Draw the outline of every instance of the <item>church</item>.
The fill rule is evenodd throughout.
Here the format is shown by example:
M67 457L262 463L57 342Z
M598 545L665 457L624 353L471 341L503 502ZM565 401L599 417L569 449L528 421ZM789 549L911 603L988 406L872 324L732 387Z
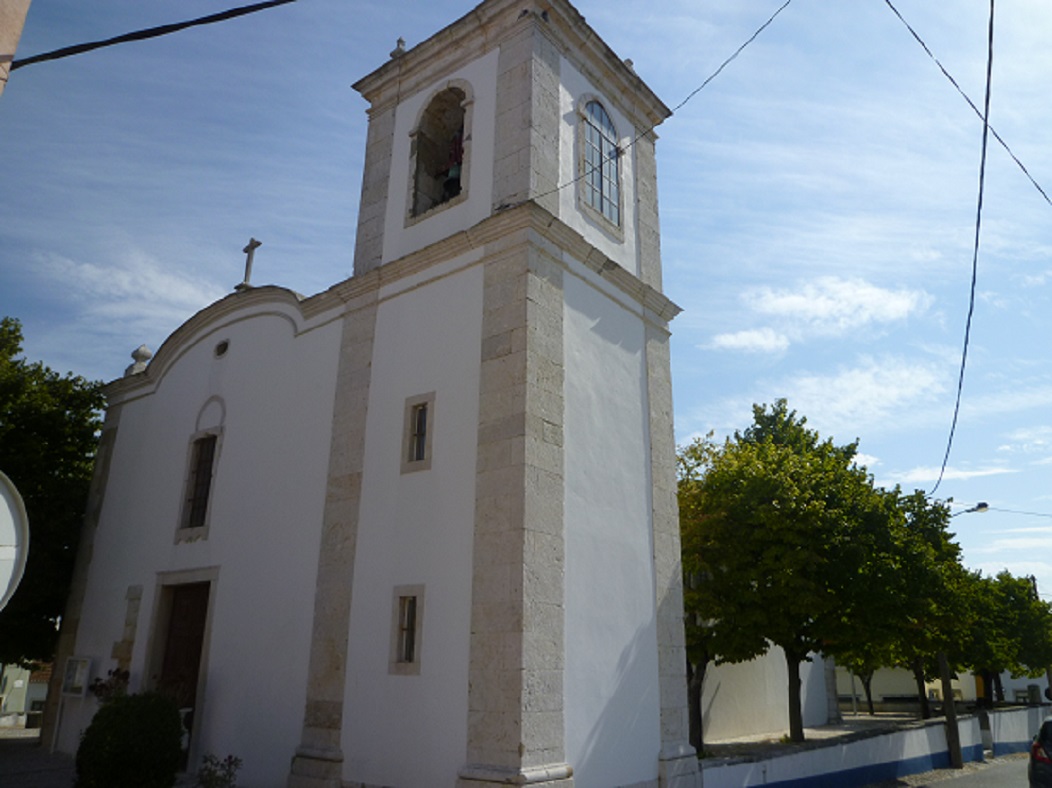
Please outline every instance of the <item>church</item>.
M671 112L566 0L487 0L429 39L408 49L400 41L388 61L353 85L368 103L368 133L352 276L311 297L247 281L182 324L153 355L141 348L125 376L106 386L108 404L76 575L63 625L47 740L72 753L99 704L84 685L116 668L130 672L129 691L160 689L176 697L184 711L189 771L208 753L242 758L241 785L299 788L540 786L694 788L702 783L688 733L668 326L679 310L662 292L654 130Z

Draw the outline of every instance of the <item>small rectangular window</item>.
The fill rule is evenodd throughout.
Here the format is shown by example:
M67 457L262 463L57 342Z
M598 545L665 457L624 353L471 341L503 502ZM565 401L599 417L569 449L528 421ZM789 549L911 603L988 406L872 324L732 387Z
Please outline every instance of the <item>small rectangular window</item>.
M389 673L393 675L419 675L421 668L422 642L425 585L413 585L397 586L393 589Z
M434 409L435 393L430 393L408 398L405 403L404 429L402 449L401 472L405 473L429 469L431 464L431 450L434 428Z
M221 428L210 431L197 433L189 443L186 470L186 475L183 482L182 510L175 530L175 544L208 538L211 493L220 451Z
M183 527L192 528L199 528L205 525L213 472L217 435L211 434L194 441L192 454L190 480L186 505L188 512Z
M415 637L417 600L416 596L399 596L399 603L398 663L411 663L416 661Z
M413 406L411 414L411 425L410 448L408 461L413 462L422 461L425 457L427 426L428 403L423 403Z

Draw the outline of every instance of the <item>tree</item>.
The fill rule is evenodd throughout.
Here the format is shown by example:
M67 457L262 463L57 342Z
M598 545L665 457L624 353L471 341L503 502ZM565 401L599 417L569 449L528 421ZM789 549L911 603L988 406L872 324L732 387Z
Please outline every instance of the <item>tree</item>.
M984 576L979 573L970 574L970 608L965 627L967 650L963 660L984 679L984 700L989 706L995 694L998 700L1003 700L1003 691L1000 685L1000 674L1006 670L1015 675L1039 676L1052 662L1052 607L1037 596L1031 577L1014 577L1004 570L995 577Z
M899 564L895 597L897 630L893 638L893 657L889 665L899 665L913 672L923 718L932 716L924 681L937 675L938 654L955 650L958 639L959 624L963 611L960 590L966 573L960 563L960 549L948 530L949 510L946 504L931 500L919 489L908 495L901 495L896 489L906 520L899 539Z
M806 427L806 419L789 410L784 399L770 407L754 405L754 424L717 448L697 448L705 470L684 482L681 462L681 511L685 570L694 574L688 578L687 614L709 629L718 662L738 662L761 655L772 642L784 650L789 677L790 740L803 741L800 665L811 652L841 650L865 637L866 607L879 597L881 583L893 570L884 558L890 554L888 520L894 516L887 496L877 491L867 473L853 463L857 443L837 446Z
M62 376L42 364L22 359L22 325L11 317L0 319L0 469L11 479L25 501L30 528L30 551L21 585L0 615L0 663L49 661L53 656L57 635L57 624L66 602L92 470L92 464L103 401L99 384L71 374Z
M703 728L702 697L706 672L709 665L719 661L743 661L767 651L767 642L761 637L738 642L736 630L711 617L719 604L710 581L712 577L705 553L704 498L699 489L706 470L719 449L712 441L711 434L680 449L677 455L678 467L678 495L681 530L684 585L685 635L687 662L689 726L690 743L700 755L703 751Z

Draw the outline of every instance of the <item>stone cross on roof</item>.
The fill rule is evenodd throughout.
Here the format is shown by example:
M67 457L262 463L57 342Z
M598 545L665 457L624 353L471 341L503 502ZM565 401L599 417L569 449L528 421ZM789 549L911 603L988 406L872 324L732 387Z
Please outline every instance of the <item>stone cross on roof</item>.
M243 251L246 255L246 261L244 278L242 282L235 286L235 291L241 291L252 287L250 282L253 260L255 250L263 244L253 237L243 249Z

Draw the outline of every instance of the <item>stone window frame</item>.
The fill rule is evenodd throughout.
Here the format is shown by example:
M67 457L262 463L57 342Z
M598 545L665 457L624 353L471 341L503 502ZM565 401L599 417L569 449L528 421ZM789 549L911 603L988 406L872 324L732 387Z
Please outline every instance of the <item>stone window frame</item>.
M404 407L403 434L401 450L401 474L409 473L431 469L435 416L435 390L427 393L406 398ZM415 458L417 416L421 407L425 408L426 420L424 435L423 457Z
M613 118L604 101L598 95L587 93L581 96L577 104L578 125L577 123L577 202L580 210L595 221L605 230L620 241L624 241L624 175L622 163L626 150ZM615 168L617 196L616 205L617 221L615 221L602 210L593 205L589 197L591 190L589 178L591 168L588 163L588 150L587 131L589 127L598 129L589 116L589 107L594 104L599 107L609 122L612 135L608 140L617 148L618 154ZM601 172L599 177L604 178L605 174Z
M419 675L421 671L423 638L423 621L425 610L425 585L419 584L394 586L392 596L389 665L389 675ZM414 613L412 630L410 634L412 649L411 659L405 659L406 637L403 616L407 600L411 600Z
M217 426L197 431L190 438L187 449L179 521L175 536L175 544L200 540L208 538L215 491L217 472L223 444L223 427ZM202 523L198 526L190 526L189 521L192 513L197 472L198 448L200 442L214 436L215 442L211 462L211 472Z
M475 100L472 85L466 80L457 78L445 81L442 85L434 90L420 108L409 135L409 165L406 196L405 227L410 227L435 215L465 202L468 198L470 190L472 136L474 104ZM432 104L440 95L452 89L457 89L465 95L460 105L464 112L462 146L462 158L459 195L437 204L418 214L413 211L416 194L417 147L417 137L425 115Z

